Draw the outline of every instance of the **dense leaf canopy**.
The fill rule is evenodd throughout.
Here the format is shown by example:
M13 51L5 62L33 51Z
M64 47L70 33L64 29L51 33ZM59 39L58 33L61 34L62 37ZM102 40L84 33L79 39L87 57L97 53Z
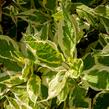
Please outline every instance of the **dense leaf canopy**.
M109 0L0 0L0 109L105 109L109 108L109 55Z

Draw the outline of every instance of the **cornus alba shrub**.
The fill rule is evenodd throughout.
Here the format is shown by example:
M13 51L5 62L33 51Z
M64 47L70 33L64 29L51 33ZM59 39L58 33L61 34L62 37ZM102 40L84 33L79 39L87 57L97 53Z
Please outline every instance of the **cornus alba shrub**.
M72 1L68 0L17 0L13 1L9 0L2 0L0 4L0 69L0 109L108 109L109 107L109 5L107 0L83 0Z

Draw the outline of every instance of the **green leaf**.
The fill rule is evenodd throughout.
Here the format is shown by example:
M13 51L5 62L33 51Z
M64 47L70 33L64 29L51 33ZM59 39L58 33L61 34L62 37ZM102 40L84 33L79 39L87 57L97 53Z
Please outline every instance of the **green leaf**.
M66 82L65 86L57 97L57 98L59 102L59 104L67 99L68 94L69 92L69 88L67 83Z
M30 78L29 77L33 72L33 65L28 59L26 60L25 61L25 65L23 69L22 70L22 78L26 79Z
M0 82L1 82L10 78L10 76L14 75L12 74L14 73L9 71L9 72L8 74L5 70L5 72L0 73Z
M11 106L13 105L8 104L10 105L4 104L4 108L7 109L15 109L15 108Z
M28 44L31 48L36 49L36 38L33 36L29 35L25 35L25 38L24 36L26 44Z
M70 57L74 57L75 55L76 46L77 42L81 39L83 35L83 31L80 29L79 24L77 21L77 17L74 15L71 16L70 14L69 5L66 1L65 3L62 3L62 10L59 11L53 15L54 18L57 22L58 20L58 24L56 21L57 24L56 37L58 41L59 46L64 54L64 55L66 58Z
M87 70L91 68L95 65L95 60L93 56L91 55L93 54L87 54L83 59L84 66L84 70Z
M49 16L48 16L44 13L38 10L34 9L31 9L20 13L19 12L17 16L22 19L28 21L28 22L33 24L37 26L37 24L41 26L47 19L48 21Z
M46 85L41 84L41 91L42 97L46 99L48 96L48 87L44 86Z
M41 30L41 35L40 36L41 40L47 40L48 38L49 29L49 25L47 24L43 26Z
M27 91L30 99L31 99L35 104L37 100L41 93L41 80L38 76L34 75L33 76L32 75L28 81L27 86Z
M4 57L8 58L9 59L14 57L12 57L12 53L14 53L16 51L18 51L18 46L16 42L7 36L1 35L0 36L0 45L1 43L0 50L0 58L1 56Z
M27 49L27 58L31 60L31 61L35 61L36 59L34 54L32 50L28 48Z
M17 54L17 59L18 61L23 60L21 61L24 65L25 62L25 59L28 59L34 62L36 59L34 54L32 50L29 46L25 46L28 45L26 43L22 41L22 42L17 43L19 44L20 52L15 52L16 56ZM31 35L27 35L27 37L25 34L25 40L31 40ZM29 37L30 37L30 38L29 39Z
M86 90L83 88L79 86L75 86L75 89L74 87L73 91L70 92L71 95L69 97L70 101L69 99L69 103L70 107L73 107L78 108L76 107L88 108L88 103L85 99L86 94Z
M21 107L20 108L20 103L18 102L19 101L11 97L7 97L7 100L9 104L5 104L5 109L20 109Z
M104 27L107 33L109 33L109 23L108 25L109 19L109 6L107 5L108 6L102 5L101 5L97 7L96 6L95 11L98 16L100 20L100 22L103 26L104 24Z
M16 99L20 102L22 103L22 100L25 105L30 105L28 104L30 99L29 98L28 93L26 87L26 83L23 84L21 84L17 86L12 87L11 90L16 96Z
M109 56L109 44L107 44L103 49L101 52L101 56Z
M9 101L7 101L11 104L10 105L12 104L14 108L19 109L20 109L20 105L17 99L16 99L9 97L8 98Z
M76 43L76 36L77 34L74 35L75 26L77 26L76 23L77 22L75 22L74 26L72 22L74 21L74 19L72 20L71 15L70 17L69 12L65 11L67 9L63 9L63 10L57 13L57 15L54 15L54 18L58 20L59 20L57 24L57 33L56 31L57 35L58 43L61 49L64 54L64 55L66 58L71 57L73 57L75 49Z
M48 89L48 99L50 99L56 97L58 94L59 96L59 93L63 90L66 83L66 78L67 80L65 73L66 72L58 72L60 73L56 73L58 74L50 81Z
M72 22L70 18L68 19L66 19L65 24L65 26L63 26L63 43L65 48L65 52L69 57L73 56L74 50L75 50L76 38L73 33L74 32L73 27L74 26L70 23ZM67 17L67 16L66 15L66 17ZM70 20L69 21L69 19L70 19ZM68 21L67 22L67 20L68 20Z
M70 67L69 72L68 70L69 76L69 77L73 78L77 78L81 75L83 68L83 61L80 59L76 59L76 58L70 61L72 62L69 63Z
M9 77L11 78L2 82L7 86L10 87L23 84L24 82L24 78L23 80L19 74L17 75Z
M107 33L109 33L109 23L108 25L109 19L105 18L101 16L100 17L100 21L103 26L104 24L104 27Z
M23 109L34 109L29 106L25 104L22 104L21 107Z
M14 60L2 57L0 57L0 63L4 63L2 64L8 69L6 70L13 71L17 72L22 70L22 66L20 65L15 61Z
M99 56L98 58L98 62L103 65L105 66L109 66L109 62L108 59L109 61L109 56Z
M63 20L64 17L63 14L62 10L59 10L59 11L53 14L52 16L54 19L54 21L58 21Z
M73 3L78 3L79 2L84 4L88 6L93 3L91 2L94 2L95 4L96 0L72 0Z
M20 84L20 85L13 87L12 88L12 92L17 95L18 98L19 96L19 100L21 96L22 99L21 100L25 101L26 98L23 99L22 95L23 96L24 96L28 98L25 84Z
M95 12L101 16L106 17L104 18L109 18L109 6L107 5L101 5L97 6L94 10Z
M84 71L85 76L84 79L88 82L90 86L96 89L101 90L108 90L109 88L109 68L107 66L99 65L100 64L96 65L90 69L86 71Z
M85 21L86 19L88 23L93 25L95 28L96 24L97 18L95 13L93 9L90 8L85 5L81 4L77 4L77 9L76 10L78 14L80 17L81 18L85 19Z
M0 84L0 100L2 98L4 93L6 90L6 85L1 83Z
M55 44L49 41L37 41L36 44L36 53L37 57L40 61L40 63L45 64L48 66L53 67L57 67L61 66L64 59L63 59L62 55L57 49Z
M108 109L109 107L109 103L108 99L109 97L109 92L105 93L107 92L102 92L100 93L96 96L95 101L93 108L94 109Z
M17 71L21 71L21 65L18 64L13 58L13 54L16 54L13 52L17 51L18 52L19 51L17 43L13 40L7 36L1 35L0 36L0 45L1 43L0 50L0 63L1 63L9 70Z
M42 62L40 63L44 63L48 65L48 66L55 67L61 66L62 62L63 62L63 58L61 54L60 52L59 54L59 52L55 46L54 43L48 42L44 42L41 41L36 43L37 44L36 53L37 57L38 55L38 59Z
M56 47L55 43L51 42L47 40L48 41L39 41L34 38L36 37L32 37L26 36L25 39L26 39L26 43L30 44L28 45L34 50L32 50L34 54L35 55L36 55L36 60L37 58L40 62L42 64L46 65L50 67L57 67L61 66L62 63L64 59L63 58L62 54L57 50L57 45ZM36 50L36 54L35 53Z
M47 0L46 6L49 10L55 12L57 3L56 0ZM45 0L45 1L46 1L46 0Z

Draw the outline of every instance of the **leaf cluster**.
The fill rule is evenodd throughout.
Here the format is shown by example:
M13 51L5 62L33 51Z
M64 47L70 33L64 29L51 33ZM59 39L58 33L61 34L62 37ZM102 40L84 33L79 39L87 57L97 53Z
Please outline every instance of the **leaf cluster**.
M109 55L109 5L107 0L89 0L88 1L84 0L19 0L1 0L0 3L0 109L79 109L107 109L109 106L108 100L109 96Z

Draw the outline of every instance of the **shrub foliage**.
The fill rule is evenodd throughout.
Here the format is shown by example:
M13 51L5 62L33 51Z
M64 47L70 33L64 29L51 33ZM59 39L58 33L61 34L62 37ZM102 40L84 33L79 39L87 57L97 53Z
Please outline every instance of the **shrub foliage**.
M108 0L14 0L16 1L8 0L1 0L0 7L0 109L79 109L107 109L109 106L109 54L109 7Z

